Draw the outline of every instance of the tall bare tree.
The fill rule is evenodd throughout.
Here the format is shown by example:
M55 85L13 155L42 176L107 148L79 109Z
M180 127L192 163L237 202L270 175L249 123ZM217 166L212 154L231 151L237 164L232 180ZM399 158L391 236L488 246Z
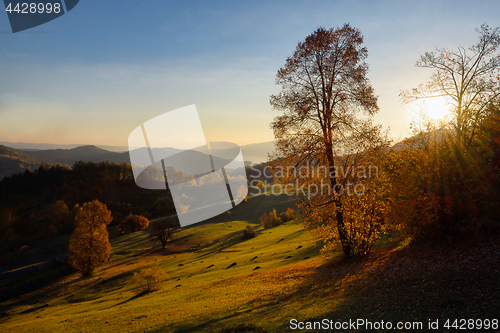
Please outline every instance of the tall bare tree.
M312 167L323 166L329 170L327 180L332 189L336 189L340 185L346 185L347 179L338 172L336 165L342 164L351 169L359 162L362 152L372 147L378 137L380 128L372 126L371 117L378 112L377 99L367 77L368 67L366 62L367 50L363 45L363 36L358 29L346 24L339 28L318 28L302 42L299 42L294 53L278 71L275 82L283 88L279 94L271 96L270 102L274 109L285 113L274 119L271 125L277 140L277 153L274 157L282 162L289 161L296 167L307 164ZM309 208L318 211L315 217L321 224L335 224L345 257L351 257L353 248L344 219L341 192L334 195L323 196L323 200L309 201ZM363 113L368 117L359 117ZM304 174L296 177L304 178Z
M460 45L457 49L437 48L435 52L427 52L417 61L416 66L424 68L429 68L435 70L428 82L410 90L401 92L402 101L406 102L435 97L445 97L452 106L453 121L452 125L455 131L457 142L466 146L470 146L481 122L491 104L498 104L500 97L500 55L498 51L500 46L500 28L493 29L484 23L480 28L475 30L480 34L478 43L466 49Z

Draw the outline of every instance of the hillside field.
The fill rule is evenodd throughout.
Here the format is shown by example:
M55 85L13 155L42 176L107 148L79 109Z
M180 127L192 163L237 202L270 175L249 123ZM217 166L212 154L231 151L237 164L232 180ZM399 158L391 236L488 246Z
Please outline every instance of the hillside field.
M259 216L275 208L279 214L291 206L288 196L253 196L233 210L208 221L180 229L164 251L147 240L147 231L129 233L118 237L110 230L112 248L111 261L98 268L93 277L85 278L78 273L72 273L35 292L3 302L0 306L0 332L290 332L290 319L301 321L319 321L325 318L336 321L362 318L373 321L406 321L427 323L438 318L442 326L446 318L498 318L500 273L499 266L500 247L497 241L487 241L483 247L464 244L440 248L410 247L395 234L383 236L369 256L343 261L340 254L325 258L320 253L321 244L314 244L310 235L297 220L267 230L260 227ZM157 263L168 275L160 291L140 294L137 287L129 283L134 273ZM241 240L242 231L248 224L258 231L258 236L249 240Z

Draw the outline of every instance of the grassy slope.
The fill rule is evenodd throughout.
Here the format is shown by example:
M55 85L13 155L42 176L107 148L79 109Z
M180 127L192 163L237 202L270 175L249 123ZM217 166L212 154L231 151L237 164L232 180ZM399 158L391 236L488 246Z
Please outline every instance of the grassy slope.
M232 211L208 221L181 230L167 252L152 249L144 232L137 232L112 239L112 261L97 270L95 277L83 279L76 273L42 290L2 304L0 310L4 315L0 320L0 331L6 332L217 332L243 324L267 328L268 332L285 331L291 318L302 320L340 319L401 320L420 320L464 317L491 318L499 309L499 262L500 248L495 241L484 247L435 248L399 249L396 240L385 237L368 257L347 262L323 259L301 226L293 221L276 228L264 230L254 239L243 241L238 238L246 224L258 227L258 217L273 208L280 212L287 208L286 196L277 197L261 195L253 198ZM163 290L140 296L128 282L134 272L152 264L159 264L168 274L168 279L162 283ZM234 267L226 268L236 262Z

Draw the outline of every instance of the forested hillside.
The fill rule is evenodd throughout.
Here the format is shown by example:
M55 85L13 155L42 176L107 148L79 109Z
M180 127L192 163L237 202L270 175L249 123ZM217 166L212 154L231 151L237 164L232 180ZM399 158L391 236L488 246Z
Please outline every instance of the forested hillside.
M0 145L0 179L13 174L18 173L24 172L25 170L29 170L33 171L37 169L40 165L56 165L56 163L47 159L35 157L22 153L6 146Z

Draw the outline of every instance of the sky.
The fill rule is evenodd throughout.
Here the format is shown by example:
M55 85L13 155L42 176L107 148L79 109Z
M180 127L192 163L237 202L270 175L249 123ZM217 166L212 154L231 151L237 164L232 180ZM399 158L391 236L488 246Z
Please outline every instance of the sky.
M340 27L346 22L361 30L368 52L369 78L378 98L380 110L373 120L390 131L390 136L397 139L410 135L409 124L414 117L411 105L402 105L398 96L401 90L409 89L427 81L433 71L415 67L419 56L438 47L472 46L479 38L474 29L485 23L493 27L500 26L500 1L303 1L232 1L98 0L82 0L72 11L50 22L18 33L12 33L6 12L0 14L0 141L16 142L126 146L129 134L143 123L166 112L195 104L207 140L232 142L241 145L274 140L269 124L280 113L270 108L269 97L281 90L275 83L276 72L292 54L298 43L319 27Z

